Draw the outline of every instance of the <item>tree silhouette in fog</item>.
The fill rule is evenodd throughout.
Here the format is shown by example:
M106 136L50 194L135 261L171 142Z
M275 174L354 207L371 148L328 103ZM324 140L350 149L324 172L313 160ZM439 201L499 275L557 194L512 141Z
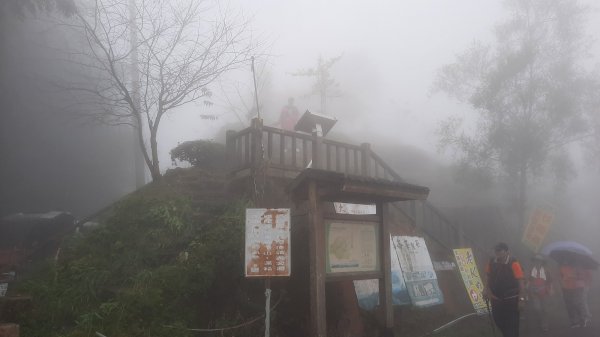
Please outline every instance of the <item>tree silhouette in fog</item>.
M440 69L434 84L434 90L443 92L472 107L476 117L474 123L463 116L453 116L442 123L440 129L440 143L444 149L455 149L457 158L465 168L475 168L504 178L513 194L511 199L517 227L524 225L528 199L527 194L532 178L539 176L545 171L552 170L558 180L567 179L572 169L565 147L590 133L585 119L596 82L583 65L589 43L584 33L586 9L576 1L546 0L511 0L504 3L511 16L495 28L495 40L488 44L477 41L467 50L456 58L455 62L444 66Z
M144 1L138 6L135 1L121 0L98 0L85 7L81 5L73 16L65 24L84 36L87 43L82 50L71 50L69 57L73 67L88 68L97 80L93 86L75 82L63 84L66 89L78 92L82 105L97 107L87 117L111 125L129 125L135 128L139 144L153 180L161 178L158 151L158 134L161 121L166 114L176 112L178 107L197 101L205 101L207 105L212 92L207 87L225 72L246 64L251 54L255 49L248 32L249 23L240 16L236 16L217 2L184 0L166 1L160 0Z

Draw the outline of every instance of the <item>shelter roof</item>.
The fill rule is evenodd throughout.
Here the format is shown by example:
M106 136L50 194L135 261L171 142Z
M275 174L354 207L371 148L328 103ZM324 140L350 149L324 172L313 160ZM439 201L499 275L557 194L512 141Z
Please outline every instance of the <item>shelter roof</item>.
M313 181L317 183L318 193L322 200L329 201L347 202L356 203L389 202L413 200L425 200L429 193L429 188L422 186L397 181L353 175L318 169L309 168L302 171L292 182L288 188L294 199L303 200L308 198L308 184Z

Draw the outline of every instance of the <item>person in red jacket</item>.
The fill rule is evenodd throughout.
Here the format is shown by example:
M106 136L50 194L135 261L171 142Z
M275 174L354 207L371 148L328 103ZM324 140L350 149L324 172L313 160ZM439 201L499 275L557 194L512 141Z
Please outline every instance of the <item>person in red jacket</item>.
M294 130L294 128L300 117L300 113L294 104L294 98L290 97L288 100L288 104L283 107L281 111L280 116L278 123L281 129L292 131Z
M591 321L591 316L587 302L586 290L590 286L592 278L591 271L583 268L577 264L575 260L566 260L561 263L559 271L561 284L565 305L571 324L571 328L584 327L589 325Z

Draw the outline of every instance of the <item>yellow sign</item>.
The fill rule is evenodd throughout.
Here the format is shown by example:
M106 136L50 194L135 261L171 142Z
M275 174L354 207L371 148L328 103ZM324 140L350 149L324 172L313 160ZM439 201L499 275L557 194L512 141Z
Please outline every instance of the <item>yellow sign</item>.
M537 253L543 243L550 226L554 218L554 214L549 211L537 208L533 211L529 222L527 225L523 234L522 242L535 253Z
M469 297L477 314L482 315L488 313L486 304L482 295L484 287L477 268L471 248L465 248L461 249L455 249L453 250L456 260L459 269Z

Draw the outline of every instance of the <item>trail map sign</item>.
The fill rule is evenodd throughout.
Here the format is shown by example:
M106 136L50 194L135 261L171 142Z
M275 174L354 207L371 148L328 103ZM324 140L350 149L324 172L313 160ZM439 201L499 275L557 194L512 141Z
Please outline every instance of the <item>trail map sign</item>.
M488 313L486 304L482 296L484 287L477 268L471 248L465 248L463 249L454 249L453 251L468 294L474 308L478 315L482 315Z
M402 270L409 295L414 306L421 307L426 307L443 303L443 295L438 285L437 278L427 247L423 238L407 236L393 236L392 241Z
M327 224L327 254L326 269L328 273L374 271L379 270L378 237L379 237L378 224L366 222L362 223L348 222L343 222L332 222Z
M261 277L290 276L290 209L246 209L245 257L245 273L246 277Z
M531 215L529 223L527 225L523 234L522 242L529 248L534 252L537 253L541 246L545 238L551 224L554 218L554 216L552 212L538 208L533 211Z

